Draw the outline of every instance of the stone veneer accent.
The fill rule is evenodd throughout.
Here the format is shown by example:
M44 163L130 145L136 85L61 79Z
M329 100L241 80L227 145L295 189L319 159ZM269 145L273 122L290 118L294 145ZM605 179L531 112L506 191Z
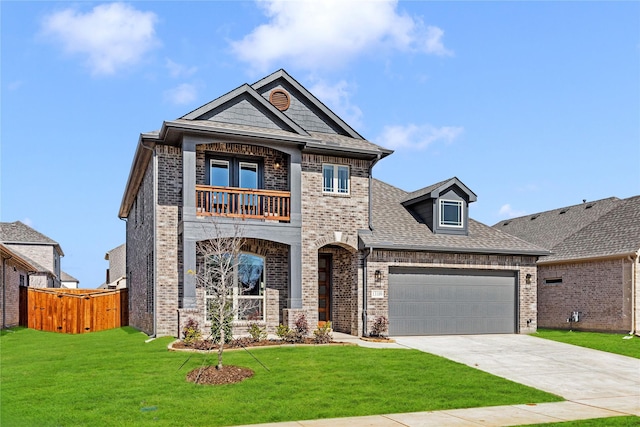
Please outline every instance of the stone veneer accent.
M538 270L538 306L540 327L565 329L603 331L612 332L628 332L632 330L632 286L633 262L625 258L607 260L548 265L539 265ZM581 313L579 322L573 323L566 322L573 310ZM545 284L545 279L556 279L561 278L563 283Z
M317 260L319 250L327 245L338 245L352 252L356 251L358 243L357 230L368 228L368 196L369 182L368 177L370 161L312 154L303 154L302 159L302 245L302 307L311 328L315 330L318 320ZM322 167L325 163L350 165L350 195L323 194L322 189ZM351 271L347 273L357 282L352 284L357 288L362 281L355 279L358 274ZM338 314L342 311L345 301L344 296L339 296L337 301L342 301ZM341 328L346 327L347 319L339 318L338 322ZM350 290L346 293L358 295L357 291ZM354 334L358 328L350 328ZM342 289L339 295L344 295ZM339 285L337 289L343 288Z
M368 285L367 310L367 331L370 331L373 323L378 316L384 316L388 318L388 285L389 267L396 266L411 267L452 268L461 269L513 271L517 273L519 302L518 327L518 333L534 333L537 329L537 314L536 257L503 255L461 254L445 253L375 250L367 259L367 281ZM384 291L385 299L371 299L371 291L375 289ZM375 270L382 270L383 276L379 282L375 281ZM532 275L530 284L526 284L526 274Z

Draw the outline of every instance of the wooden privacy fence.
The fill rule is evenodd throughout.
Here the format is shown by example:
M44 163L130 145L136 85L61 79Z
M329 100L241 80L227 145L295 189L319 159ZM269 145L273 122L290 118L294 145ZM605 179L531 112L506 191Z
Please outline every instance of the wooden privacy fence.
M128 325L128 289L110 290L32 288L20 287L20 325L30 328L39 330L74 334L99 331Z

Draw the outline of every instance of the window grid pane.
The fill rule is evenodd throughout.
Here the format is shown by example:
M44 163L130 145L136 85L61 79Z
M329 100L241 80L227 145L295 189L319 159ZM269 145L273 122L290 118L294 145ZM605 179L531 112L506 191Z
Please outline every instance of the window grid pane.
M338 192L345 194L349 192L348 183L349 185L349 168L346 166L338 166Z
M334 169L332 165L324 165L323 168L323 191L326 192L333 192L334 190L333 182L334 178Z
M452 201L440 200L440 226L463 227L462 218L462 202L458 201Z

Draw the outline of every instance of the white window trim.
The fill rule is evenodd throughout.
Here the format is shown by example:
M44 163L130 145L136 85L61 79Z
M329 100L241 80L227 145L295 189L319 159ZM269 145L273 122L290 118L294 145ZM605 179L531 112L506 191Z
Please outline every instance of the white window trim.
M240 188L252 188L250 187L244 187L242 182L242 169L243 167L247 167L255 170L256 176L256 190L258 187L258 181L259 167L258 163L252 162L247 162L241 161L239 163L238 184Z
M328 194L335 195L346 196L350 195L350 166L341 164L334 164L322 163L322 190L323 194ZM346 192L339 192L339 173L340 168L347 168L347 187ZM325 189L324 184L324 173L325 167L333 167L332 189L330 190Z
M450 228L456 228L460 229L464 228L464 202L459 200L440 199L438 209L439 207L438 217L438 221L439 227ZM443 203L451 203L455 204L459 206L460 214L460 224L445 224L443 221L444 211L443 207Z

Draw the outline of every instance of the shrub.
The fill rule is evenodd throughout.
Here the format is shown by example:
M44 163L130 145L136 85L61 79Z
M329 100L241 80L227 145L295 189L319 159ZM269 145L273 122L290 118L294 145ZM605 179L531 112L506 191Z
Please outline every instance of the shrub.
M250 322L248 329L248 332L251 338L254 342L258 342L267 338L267 336L266 329L258 324L254 322Z
M388 331L388 321L386 317L384 316L379 316L374 321L370 335L376 337L382 337L384 332Z
M309 327L307 319L305 314L302 313L297 316L295 323L295 327L294 334L296 342L302 342L308 336L309 332Z
M280 339L287 342L295 342L295 335L294 331L289 328L288 326L281 324L277 327L276 332L276 334L279 338Z
M185 345L192 345L201 339L201 332L199 327L199 323L193 318L189 318L189 319L184 325L182 330L183 336L183 341Z
M331 328L331 322L326 322L323 326L319 327L313 332L314 338L314 342L318 344L324 344L328 343L332 341Z

